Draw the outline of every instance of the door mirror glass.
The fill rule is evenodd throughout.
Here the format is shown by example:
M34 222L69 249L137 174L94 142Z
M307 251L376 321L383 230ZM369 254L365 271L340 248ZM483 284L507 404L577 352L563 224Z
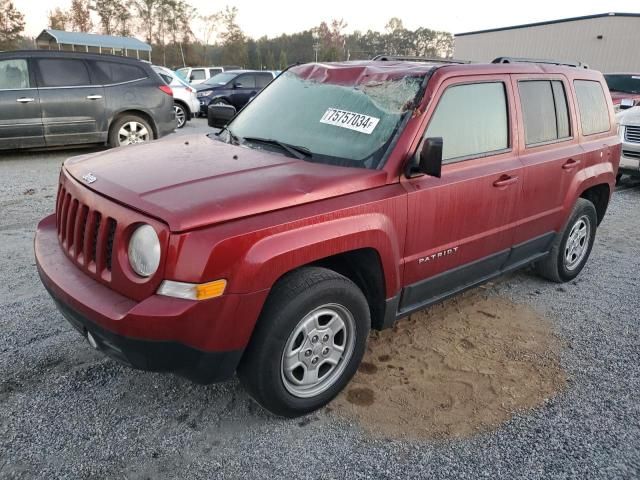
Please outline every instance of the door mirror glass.
M207 116L208 120L208 126L215 128L221 128L225 126L231 119L233 119L236 113L236 108L230 105L210 105L208 108L208 112Z
M418 162L418 167L419 171L425 174L439 178L441 177L443 144L443 137L429 137L424 140L419 151Z
M236 82L233 84L233 88L238 89L238 88L242 88L243 86L241 82Z

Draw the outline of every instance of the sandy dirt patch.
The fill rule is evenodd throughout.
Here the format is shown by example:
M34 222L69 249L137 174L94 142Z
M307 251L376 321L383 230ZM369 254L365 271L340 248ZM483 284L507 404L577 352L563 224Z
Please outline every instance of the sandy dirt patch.
M364 429L376 436L391 438L450 438L465 437L494 427L509 419L514 413L541 405L565 386L566 377L559 364L560 341L552 333L549 322L529 307L477 291L457 297L400 321L390 331L372 332L364 359L354 379L329 407L335 413L357 421Z

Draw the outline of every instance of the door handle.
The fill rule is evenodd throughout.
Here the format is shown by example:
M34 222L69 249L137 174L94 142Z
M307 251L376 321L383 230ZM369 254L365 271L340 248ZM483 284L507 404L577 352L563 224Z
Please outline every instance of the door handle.
M103 98L102 95L90 95L86 97L86 98L90 100L98 100Z
M22 97L15 100L19 103L30 103L35 101L35 98L26 97Z
M499 178L499 179L494 182L493 181L493 186L497 188L505 187L515 183L518 181L518 177L516 176L505 175L507 174L503 175Z
M571 158L568 160L562 166L562 168L566 170L570 170L578 166L580 162L580 160L576 160Z

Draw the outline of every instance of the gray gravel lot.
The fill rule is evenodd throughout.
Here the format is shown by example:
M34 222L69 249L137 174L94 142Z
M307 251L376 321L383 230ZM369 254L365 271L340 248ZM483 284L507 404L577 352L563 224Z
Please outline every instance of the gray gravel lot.
M542 281L525 270L490 285L489 291L530 305L551 319L557 334L567 343L561 359L569 378L567 390L537 410L520 414L494 431L464 440L410 442L373 439L353 424L324 411L294 421L274 418L252 403L237 381L202 387L173 376L138 372L121 366L93 351L59 314L38 279L33 259L32 240L37 221L53 210L59 164L74 152L0 154L0 421L0 478L447 478L562 478L607 479L640 477L640 345L638 331L640 304L640 188L630 188L616 193L597 237L597 242L588 265L577 281L561 286ZM207 131L204 120L195 120L179 134Z

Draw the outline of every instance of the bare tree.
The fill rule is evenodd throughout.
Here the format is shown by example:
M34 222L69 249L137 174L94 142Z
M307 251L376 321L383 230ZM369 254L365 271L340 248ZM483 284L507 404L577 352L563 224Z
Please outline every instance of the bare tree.
M199 19L202 24L202 28L201 31L202 35L199 39L202 43L203 48L202 57L202 64L205 65L208 63L207 58L207 49L213 37L214 39L221 28L222 12L217 12L206 16L200 16Z
M17 43L20 39L25 26L24 15L16 9L11 0L0 0L0 50L5 49L12 49L16 47Z
M88 0L72 0L69 14L70 18L70 23L73 30L81 32L90 32L93 26L90 13L89 2Z
M57 30L66 30L69 23L69 16L68 12L64 11L60 7L56 7L53 11L49 11L48 16L48 24L49 28Z

